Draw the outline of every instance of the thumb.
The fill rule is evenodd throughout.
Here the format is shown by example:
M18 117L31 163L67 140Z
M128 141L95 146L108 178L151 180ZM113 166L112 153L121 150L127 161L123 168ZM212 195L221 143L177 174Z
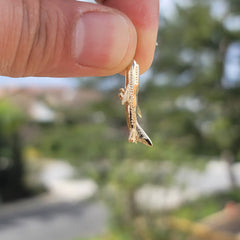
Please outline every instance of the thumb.
M112 74L123 71L134 56L137 42L136 31L131 21L122 13L111 8L96 4L85 3L72 0L14 0L10 1L0 1L0 21L1 25L0 32L0 74L13 77L28 76L76 77L77 76L99 76Z

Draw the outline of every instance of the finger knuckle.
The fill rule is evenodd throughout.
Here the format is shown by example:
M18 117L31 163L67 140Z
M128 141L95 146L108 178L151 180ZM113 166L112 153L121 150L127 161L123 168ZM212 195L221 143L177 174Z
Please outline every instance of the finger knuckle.
M61 14L58 8L53 8L47 4L47 5L43 3L47 1L38 0L40 1L25 0L22 1L21 18L21 23L18 30L19 33L17 38L15 38L15 49L9 69L10 75L15 77L22 76L27 76L38 75L43 69L48 67L52 61L52 58L55 58L56 53L59 54L59 51L57 51L56 46L61 46L61 38L62 32L60 28L60 16Z

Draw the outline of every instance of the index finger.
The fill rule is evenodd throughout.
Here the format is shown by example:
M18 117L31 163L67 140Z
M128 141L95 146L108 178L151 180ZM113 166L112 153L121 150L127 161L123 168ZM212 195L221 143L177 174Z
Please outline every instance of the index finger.
M137 46L135 55L135 59L139 64L141 73L145 72L151 65L153 58L156 45L159 17L159 0L100 0L95 0L98 2L105 5L119 10L124 13L130 18L134 25L136 29L137 33Z

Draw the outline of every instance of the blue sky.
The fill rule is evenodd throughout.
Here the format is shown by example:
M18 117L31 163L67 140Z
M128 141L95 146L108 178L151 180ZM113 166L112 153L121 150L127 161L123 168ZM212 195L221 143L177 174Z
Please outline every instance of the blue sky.
M54 78L44 77L46 78L35 77L15 78L6 77L0 76L0 88L3 87L17 87L15 86L24 87L29 86L48 87L73 87L77 86L77 82L76 79L72 78Z

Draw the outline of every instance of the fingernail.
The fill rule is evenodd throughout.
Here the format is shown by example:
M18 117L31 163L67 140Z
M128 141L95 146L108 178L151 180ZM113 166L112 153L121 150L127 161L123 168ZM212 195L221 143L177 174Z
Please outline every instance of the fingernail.
M108 69L113 68L119 64L125 56L129 43L129 27L126 20L122 16L109 13L91 12L82 15L76 24L76 28L74 33L73 48L73 53L76 59L78 64L85 66L93 67L106 68Z

